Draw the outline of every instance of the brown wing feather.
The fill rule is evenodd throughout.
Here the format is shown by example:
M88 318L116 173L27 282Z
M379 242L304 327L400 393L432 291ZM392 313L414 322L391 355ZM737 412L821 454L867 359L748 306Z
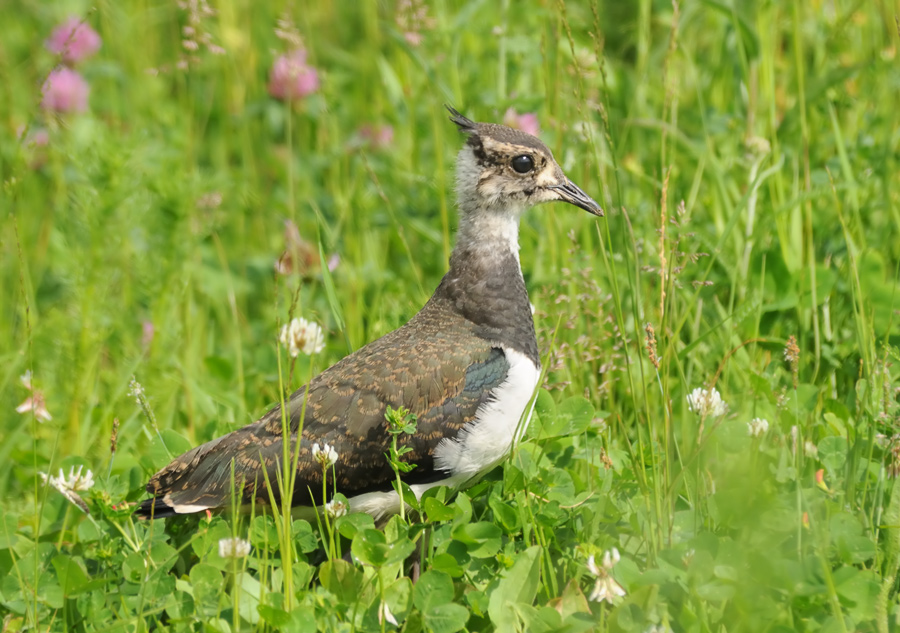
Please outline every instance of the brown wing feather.
M348 356L312 380L309 385L294 392L286 404L289 416L291 451L295 449L301 415L304 419L292 505L321 504L322 470L310 455L313 443L332 445L339 454L334 483L329 472L329 495L334 486L347 496L390 487L394 475L385 456L391 442L383 420L387 406L407 408L418 417L418 433L401 436L400 444L413 449L403 459L418 466L404 477L408 482L429 481L442 476L433 470L433 451L444 437L453 437L470 420L495 385L502 381L508 368L503 353L481 338L476 347L459 345L459 335L470 334L471 323L451 312L431 303L408 324ZM278 480L283 455L281 406L275 407L256 422L187 452L151 478L146 488L153 496L138 512L160 516L228 506L232 498L232 462L235 487L243 490L242 501L270 502L266 481L271 483L276 500L280 499ZM471 373L473 367L489 367L481 374Z

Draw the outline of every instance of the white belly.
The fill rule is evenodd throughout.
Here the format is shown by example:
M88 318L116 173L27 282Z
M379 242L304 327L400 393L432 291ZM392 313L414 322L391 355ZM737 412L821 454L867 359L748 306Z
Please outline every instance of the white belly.
M480 407L474 419L461 430L455 439L443 439L435 450L435 469L449 471L454 478L461 477L463 481L492 467L501 461L510 451L514 442L522 436L532 415L530 409L527 416L523 416L539 380L541 370L528 358L515 350L503 349L510 367L506 380L493 391L491 400Z

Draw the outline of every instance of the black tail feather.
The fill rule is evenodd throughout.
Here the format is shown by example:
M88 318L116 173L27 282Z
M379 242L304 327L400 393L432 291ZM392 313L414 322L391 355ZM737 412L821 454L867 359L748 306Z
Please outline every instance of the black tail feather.
M140 518L147 519L155 519L172 517L178 515L172 507L160 498L153 498L142 501L140 505L134 514Z

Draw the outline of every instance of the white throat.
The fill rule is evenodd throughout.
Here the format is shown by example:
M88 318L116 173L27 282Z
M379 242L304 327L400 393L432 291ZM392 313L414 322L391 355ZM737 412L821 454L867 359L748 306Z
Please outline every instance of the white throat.
M489 184L480 180L481 169L471 148L466 147L460 152L457 163L457 193L459 204L460 221L457 240L458 247L480 251L487 255L499 255L512 253L518 262L518 247L519 220L526 207L506 201L500 190L493 191Z

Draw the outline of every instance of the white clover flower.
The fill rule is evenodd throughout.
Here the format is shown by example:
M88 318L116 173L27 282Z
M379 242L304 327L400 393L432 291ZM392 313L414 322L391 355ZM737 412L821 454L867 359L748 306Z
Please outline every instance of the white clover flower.
M347 514L348 510L347 504L342 501L333 499L325 504L325 511L332 519L336 519Z
M239 559L245 557L249 554L251 547L250 543L246 540L234 537L229 538L223 538L218 541L218 549L220 557L225 558Z
M818 450L816 445L808 440L804 442L804 453L807 457L812 458L816 458L818 454Z
M763 436L768 432L769 424L767 420L762 418L755 418L748 423L748 434L754 438L759 438Z
M84 469L80 464L77 468L73 466L70 469L68 477L64 474L64 471L60 468L58 477L49 477L43 473L40 473L45 483L49 483L57 489L63 488L73 491L85 491L90 489L94 484L93 473L89 468L86 473L82 474Z
M612 577L610 573L614 566L619 562L620 558L619 551L615 548L604 553L602 566L598 566L595 561L595 557L591 555L588 560L588 568L596 578L594 587L589 597L590 600L598 602L606 601L613 604L617 598L626 596L626 592L616 580Z
M23 414L33 412L36 419L41 422L53 420L46 406L44 396L41 390L34 389L32 381L32 374L31 370L27 370L20 377L20 382L30 393L29 397L16 408L16 412Z
M317 324L302 318L295 318L288 324L283 326L279 339L288 349L291 356L296 357L302 352L308 355L320 352L324 347L324 336L321 327Z
M319 443L314 443L312 449L312 454L314 461L317 461L324 468L322 469L328 468L336 463L339 456L337 452L333 447L326 443L324 444L324 448L320 448Z
M49 476L44 473L39 473L45 485L49 484L64 496L67 500L75 505L85 513L89 512L88 506L84 501L77 493L77 491L85 491L90 489L94 484L93 473L89 469L83 474L83 466L78 466L77 469L73 466L70 470L68 478L60 468L58 477Z
M718 391L714 388L709 390L702 388L695 388L687 397L689 410L703 417L711 416L716 417L724 415L728 411L728 406L722 399Z
M40 421L48 421L52 420L52 416L47 409L43 394L40 390L33 390L30 396L15 409L18 413L24 414L33 411L36 419Z

